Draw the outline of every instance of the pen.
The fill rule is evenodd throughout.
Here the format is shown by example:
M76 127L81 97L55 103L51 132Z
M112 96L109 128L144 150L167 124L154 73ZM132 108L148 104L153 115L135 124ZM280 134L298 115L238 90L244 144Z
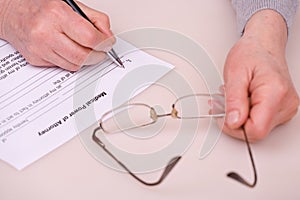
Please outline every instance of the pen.
M76 12L79 14L88 21L95 26L92 22L86 15L73 0L62 0L66 3ZM107 53L112 60L119 66L123 68L125 68L121 60L114 50L113 48L108 52Z

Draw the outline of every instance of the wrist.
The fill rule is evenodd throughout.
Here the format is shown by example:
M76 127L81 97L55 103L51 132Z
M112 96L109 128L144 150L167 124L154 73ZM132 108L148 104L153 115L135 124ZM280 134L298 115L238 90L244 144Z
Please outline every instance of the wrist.
M285 21L283 17L277 12L273 10L265 9L267 10L262 10L253 15L247 23L245 27L244 33L243 37L256 40L257 42L267 50L275 54L284 54L287 41L287 26Z

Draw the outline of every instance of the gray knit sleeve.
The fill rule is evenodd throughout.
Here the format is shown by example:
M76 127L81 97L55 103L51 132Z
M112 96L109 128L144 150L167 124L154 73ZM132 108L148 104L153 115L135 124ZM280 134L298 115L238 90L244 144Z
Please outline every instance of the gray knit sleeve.
M265 9L271 9L275 10L282 15L286 22L288 28L291 26L293 18L294 17L297 10L298 4L298 0L232 0L232 4L236 12L237 21L238 25L238 31L242 34L245 26L247 22L251 17L252 15L258 11Z

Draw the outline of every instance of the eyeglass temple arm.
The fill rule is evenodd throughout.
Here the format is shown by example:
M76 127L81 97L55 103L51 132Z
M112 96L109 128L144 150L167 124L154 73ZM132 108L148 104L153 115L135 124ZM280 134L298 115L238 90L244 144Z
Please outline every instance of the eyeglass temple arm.
M154 182L147 182L143 180L138 177L132 172L120 161L106 148L104 143L96 136L96 132L102 129L100 124L100 126L95 129L93 133L92 138L100 147L102 147L105 152L109 155L124 169L134 178L141 183L148 186L155 186L161 183L166 177L177 163L181 158L181 156L177 156L171 159L168 164L165 168L162 174L158 180Z
M247 186L252 188L255 187L255 186L257 182L257 174L255 165L251 149L249 142L244 126L242 128L244 136L248 151L250 157L253 170L254 175L254 179L253 183L250 183L240 176L238 173L234 172L230 172L226 175L229 177Z

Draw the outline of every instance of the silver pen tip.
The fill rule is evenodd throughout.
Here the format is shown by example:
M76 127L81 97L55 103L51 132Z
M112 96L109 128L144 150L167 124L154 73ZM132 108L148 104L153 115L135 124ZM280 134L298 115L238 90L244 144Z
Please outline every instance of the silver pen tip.
M120 59L121 58L118 58L116 59L120 67L125 68L124 64L123 63Z

